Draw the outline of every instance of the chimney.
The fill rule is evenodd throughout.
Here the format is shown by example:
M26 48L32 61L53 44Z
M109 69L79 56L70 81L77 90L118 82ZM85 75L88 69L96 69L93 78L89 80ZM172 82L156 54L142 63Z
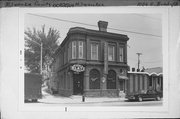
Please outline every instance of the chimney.
M104 21L99 21L98 23L99 31L102 31L107 32L107 28L108 22Z

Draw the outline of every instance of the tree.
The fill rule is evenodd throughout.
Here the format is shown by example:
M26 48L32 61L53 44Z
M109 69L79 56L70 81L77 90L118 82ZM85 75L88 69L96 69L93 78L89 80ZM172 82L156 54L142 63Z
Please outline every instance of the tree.
M39 73L40 71L40 52L41 48L39 44L43 44L42 60L43 64L42 66L44 70L50 65L53 60L52 54L53 55L58 46L58 39L60 38L60 34L59 31L53 28L49 28L47 33L45 33L45 25L43 25L40 31L35 28L32 29L28 28L25 30L25 66L28 71L32 73Z

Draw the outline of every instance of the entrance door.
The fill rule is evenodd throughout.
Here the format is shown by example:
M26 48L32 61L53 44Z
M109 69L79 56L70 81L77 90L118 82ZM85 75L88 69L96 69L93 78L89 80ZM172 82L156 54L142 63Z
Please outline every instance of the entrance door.
M120 85L120 91L124 91L124 80L121 80L119 81Z
M73 93L74 95L83 94L83 73L78 73L80 74L73 74Z

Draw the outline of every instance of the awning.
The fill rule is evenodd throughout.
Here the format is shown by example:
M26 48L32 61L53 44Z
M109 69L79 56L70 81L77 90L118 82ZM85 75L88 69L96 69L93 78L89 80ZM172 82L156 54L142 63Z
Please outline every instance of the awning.
M123 80L121 79L126 80L130 79L126 76L119 75L118 78L119 80Z

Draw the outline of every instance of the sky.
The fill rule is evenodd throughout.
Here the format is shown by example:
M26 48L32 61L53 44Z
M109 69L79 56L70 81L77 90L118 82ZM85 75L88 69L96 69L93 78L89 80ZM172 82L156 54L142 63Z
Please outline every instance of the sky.
M109 32L123 34L127 35L129 38L127 50L128 58L128 64L130 68L134 67L137 68L138 66L138 57L136 53L143 53L140 57L140 68L145 67L145 68L162 67L162 22L161 15L159 14L125 14L74 14L76 13L70 14L64 14L60 13L62 14L26 14L25 17L25 29L29 28L33 28L40 29L42 25L46 25L46 30L51 27L55 28L55 29L59 30L60 34L59 43L61 43L64 39L66 37L67 33L71 27L83 27L89 29L98 30L97 22L100 20L107 21L108 23L108 27L107 32ZM81 23L93 25L93 26L86 25L75 23L73 22L79 22ZM113 30L109 28L117 29L119 30ZM46 16L46 18L44 17L40 17L42 16ZM40 15L41 16L36 16L36 15ZM136 32L137 33L132 33L132 32ZM149 34L150 35L145 35L145 34ZM61 20L56 20L59 19Z

